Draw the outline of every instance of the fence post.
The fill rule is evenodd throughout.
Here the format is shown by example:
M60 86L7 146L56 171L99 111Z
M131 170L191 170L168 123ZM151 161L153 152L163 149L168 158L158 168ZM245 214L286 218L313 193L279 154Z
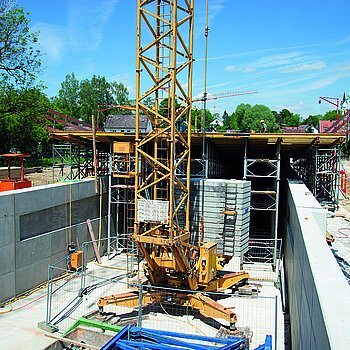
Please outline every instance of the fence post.
M277 338L278 338L277 334L278 330L278 295L276 295L275 298L275 350L277 350L277 345L278 343Z
M83 292L85 287L86 268L87 262L87 245L85 242L82 244L83 256L82 268L81 283L81 292Z
M143 287L142 286L142 282L139 286L139 302L138 319L138 327L142 327L142 293L143 295L142 291Z
M52 269L52 265L48 265L48 283L47 296L47 300L46 319L46 323L49 324L51 319L51 314L52 296L52 272L51 274Z

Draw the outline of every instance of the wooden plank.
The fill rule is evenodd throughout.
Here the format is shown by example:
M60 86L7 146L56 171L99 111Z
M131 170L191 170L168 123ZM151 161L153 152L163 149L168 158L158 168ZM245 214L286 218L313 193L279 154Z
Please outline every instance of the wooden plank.
M95 238L92 227L90 219L87 219L86 221L90 235L92 242L96 258L99 264L102 264L101 258L99 252L97 248L97 244L96 243Z

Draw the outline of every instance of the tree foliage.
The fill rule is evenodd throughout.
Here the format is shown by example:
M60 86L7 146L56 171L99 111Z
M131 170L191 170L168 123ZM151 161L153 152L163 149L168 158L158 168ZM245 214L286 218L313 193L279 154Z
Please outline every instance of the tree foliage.
M0 0L0 79L4 82L22 87L31 86L34 82L41 68L40 52L37 47L38 43L38 33L30 32L28 14L24 12L23 8L18 8L14 6L14 2L8 1Z
M229 115L226 110L225 110L222 116L223 127L226 129L230 129L230 121L231 119Z
M233 112L230 117L230 119L229 128L233 130L238 130L239 128L236 114L237 113Z
M286 126L293 126L298 127L300 124L301 119L299 114L290 113L290 115L286 117L285 117L284 121Z
M70 74L67 74L64 81L61 84L61 88L58 93L58 98L56 99L56 103L60 110L61 110L66 114L74 118L79 118L80 114L79 91L80 91L79 82L75 77L74 73Z
M244 129L243 122L244 117L248 110L250 110L251 106L250 104L244 104L242 103L236 107L235 114L237 125L239 129Z
M273 114L268 107L263 105L257 104L252 107L246 108L241 121L241 125L243 130L248 130L261 131L261 120L265 120L264 121L267 127L267 132L274 132L278 131L279 127ZM236 110L236 116L237 114L237 108Z
M2 89L0 95L0 140L1 138L0 149L0 153L8 152L14 148L20 152L29 153L35 153L39 143L44 143L48 141L48 135L45 129L45 114L48 108L51 107L51 103L45 94L37 88L13 88Z
M61 112L75 118L80 118L86 122L91 123L92 115L99 116L98 123L101 127L104 123L107 115L112 113L121 114L128 114L131 112L124 109L117 108L112 110L107 110L100 113L96 111L104 109L105 105L129 105L129 94L127 88L123 83L114 82L108 82L104 76L99 76L93 75L91 79L85 79L80 82L73 73L66 75L65 80L61 83L61 87L55 100L56 105L58 106Z
M322 118L320 119L325 120L336 120L336 116L337 112L336 110L331 110L327 112L326 112ZM339 112L338 113L339 115Z
M39 85L35 86L35 82L38 74L41 68L40 52L37 47L38 45L38 33L30 32L28 14L24 12L23 8L16 7L15 1L9 0L0 0L0 140L0 153L7 152L14 148L21 152L32 153L36 151L38 144L49 139L44 127L44 116L49 105L50 101L43 92L43 87Z

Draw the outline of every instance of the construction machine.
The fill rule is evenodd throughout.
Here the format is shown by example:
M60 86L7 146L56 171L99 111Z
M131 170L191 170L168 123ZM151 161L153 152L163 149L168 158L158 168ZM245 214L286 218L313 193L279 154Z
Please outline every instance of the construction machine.
M109 305L128 306L133 307L165 301L170 299L183 306L190 306L206 316L226 319L234 330L237 317L231 308L226 308L201 292L219 292L247 280L249 276L246 272L224 273L222 267L228 258L217 253L217 244L213 242L192 242L190 231L190 192L192 81L194 0L138 0L137 21L136 107L136 122L135 143L128 146L115 144L112 148L117 151L113 156L117 159L135 163L116 167L124 170L120 172L120 179L133 179L132 187L135 192L135 205L134 230L130 236L144 260L143 268L150 286L167 287L161 291L157 288L140 291L133 291L117 295L101 297L97 303L102 312ZM142 135L139 130L139 120L145 114L152 124L152 131ZM118 169L112 175L118 178ZM126 169L134 169L130 174Z

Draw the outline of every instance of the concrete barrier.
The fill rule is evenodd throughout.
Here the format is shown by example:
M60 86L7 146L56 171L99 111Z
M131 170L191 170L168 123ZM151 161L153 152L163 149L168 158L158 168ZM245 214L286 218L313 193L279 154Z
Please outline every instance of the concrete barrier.
M298 181L289 181L287 195L287 235L285 241L285 265L288 288L289 307L291 327L291 337L292 349L348 349L350 342L350 335L348 328L350 317L350 288L325 240L327 212L320 205L302 182Z
M99 226L99 209L100 197L95 194L94 180L90 179L80 181L34 187L27 189L0 193L0 302L7 300L24 292L47 280L48 265L60 260L66 255L66 247L69 240L80 245L84 242L91 241L85 219L92 219L92 224L96 237ZM102 238L107 236L107 214L108 206L106 181L104 181L103 189ZM101 249L104 249L104 242Z

